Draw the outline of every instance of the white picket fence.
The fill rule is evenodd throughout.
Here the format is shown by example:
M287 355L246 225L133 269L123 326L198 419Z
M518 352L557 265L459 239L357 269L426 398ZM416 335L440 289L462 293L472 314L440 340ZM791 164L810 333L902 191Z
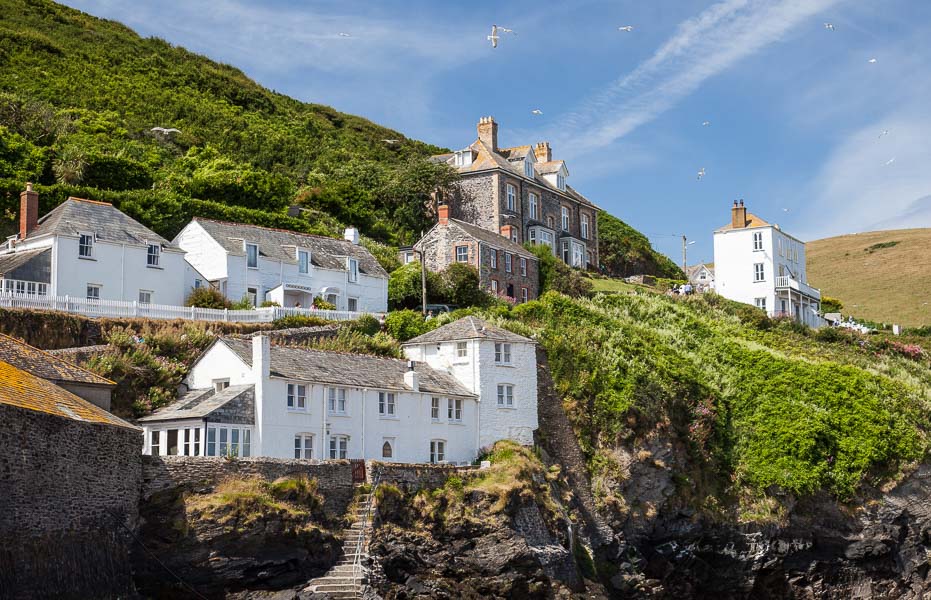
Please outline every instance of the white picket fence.
M90 317L167 319L182 319L198 321L241 322L251 323L270 322L286 316L312 316L334 321L354 320L367 313L380 318L381 313L373 313L288 307L269 307L244 310L215 309L108 300L93 300L61 296L0 292L0 307L7 308L49 310L79 314Z

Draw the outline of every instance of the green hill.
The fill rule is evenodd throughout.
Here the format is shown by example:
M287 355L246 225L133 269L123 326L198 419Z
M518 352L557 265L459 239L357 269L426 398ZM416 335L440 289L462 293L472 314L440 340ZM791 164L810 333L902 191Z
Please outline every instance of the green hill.
M456 179L452 170L424 159L443 150L360 118L322 105L301 102L261 87L233 66L221 64L155 38L143 38L119 23L97 18L46 0L0 0L0 209L0 235L15 232L18 197L24 181L37 182L44 213L71 195L108 201L170 239L194 215L335 235L346 225L355 225L370 238L391 244L409 243L430 224L424 208L432 189ZM647 238L610 216L600 223L605 266L612 275L642 272L674 276L677 267L651 249ZM306 209L299 218L288 218L286 208L295 202ZM175 128L181 132L168 134L152 131L152 127Z
M915 327L931 325L931 229L908 229L903 230L879 231L840 236L809 242L806 247L809 278L812 285L821 289L823 294L841 300L844 306L843 313L877 322L894 323Z

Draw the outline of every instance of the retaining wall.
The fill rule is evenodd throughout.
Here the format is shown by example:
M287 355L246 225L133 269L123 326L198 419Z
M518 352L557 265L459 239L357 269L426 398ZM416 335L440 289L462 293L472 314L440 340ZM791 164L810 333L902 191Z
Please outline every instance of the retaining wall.
M392 463L372 461L366 461L366 477L369 482L375 482L376 476L381 483L390 483L402 489L409 491L420 489L435 489L443 486L450 476L467 477L478 471L478 467L470 466L439 465L408 463Z

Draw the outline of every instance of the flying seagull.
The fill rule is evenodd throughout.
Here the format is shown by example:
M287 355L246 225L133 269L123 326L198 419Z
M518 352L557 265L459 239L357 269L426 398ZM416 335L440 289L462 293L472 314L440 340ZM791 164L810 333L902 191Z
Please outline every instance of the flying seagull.
M708 126L712 123L711 122L707 120L702 122L702 126Z
M886 161L885 165L891 165L896 159L896 157L892 157L892 158L887 161Z
M835 31L835 26L831 23L824 23L824 27L826 30Z
M337 35L340 37L351 37L351 34L344 32L339 32Z
M391 145L399 143L400 140L394 139L383 139L382 141L386 143Z
M492 42L492 47L497 48L499 36L498 38L498 28L495 24L492 27L491 35L485 37L487 40Z
M498 28L498 31L502 33L512 33L516 35L516 34L513 30L513 29L503 27L499 27L501 28Z
M877 59L875 58L870 58L868 61L868 63L873 64L877 63Z
M534 115L542 115L543 113L543 111L539 109L535 109L530 112Z
M180 129L172 128L154 127L150 131L163 134L181 133Z
M617 27L620 32L621 31L628 32L632 32L634 26L628 25L624 26Z
M878 137L878 139L880 139L889 133L889 131L888 129L884 129Z
M702 179L705 174L705 169L703 166L698 173L697 176L698 181L702 180Z

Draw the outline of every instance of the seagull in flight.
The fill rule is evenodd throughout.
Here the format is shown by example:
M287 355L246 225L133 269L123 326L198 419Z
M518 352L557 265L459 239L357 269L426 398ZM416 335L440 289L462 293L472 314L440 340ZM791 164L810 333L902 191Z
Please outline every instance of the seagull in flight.
M711 122L712 121L707 120L702 122L702 126L710 126Z
M896 157L892 157L892 158L887 161L886 161L885 165L891 165L896 159Z
M501 33L512 33L516 35L516 34L513 30L513 29L503 27L499 27L498 30Z
M826 30L835 31L835 26L831 23L824 23L824 27Z
M697 176L698 181L702 180L702 179L705 174L705 169L703 166L698 173Z
M400 140L394 139L383 139L382 141L390 145L393 145L399 143Z
M492 42L492 47L497 48L499 38L498 33L498 28L496 25L492 25L491 35L485 37L487 40Z
M877 139L880 139L889 133L889 131L888 129L884 129L878 137Z
M339 32L337 35L340 37L351 37L351 34L344 32Z
M155 127L151 128L152 132L160 133L166 135L174 133L181 133L180 129L172 128Z
M622 26L618 27L618 30L621 31L628 32L632 32L633 30L633 26L629 25L625 25L627 26Z
M877 63L877 59L875 58L870 58L868 61L868 63L873 64Z
M543 113L543 111L539 109L535 109L530 112L534 115L542 115Z

